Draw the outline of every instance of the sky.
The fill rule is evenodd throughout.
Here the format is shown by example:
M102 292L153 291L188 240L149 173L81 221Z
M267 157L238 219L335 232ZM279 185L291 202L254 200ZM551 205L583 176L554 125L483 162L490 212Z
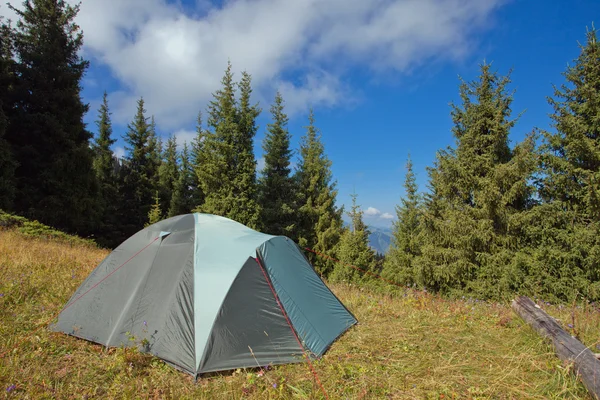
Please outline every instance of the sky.
M523 113L510 138L513 145L535 128L551 129L547 96L553 95L553 86L564 83L562 72L576 58L588 27L600 25L600 3L596 0L547 1L537 0L174 0L84 0L76 20L84 35L82 54L91 63L82 83L84 101L91 105L85 120L91 132L96 132L95 120L103 92L107 91L117 142L113 149L118 156L124 153L123 133L135 114L136 102L143 95L148 116L154 114L159 134L164 138L173 133L180 144L193 138L197 112L205 110L230 60L237 81L245 69L253 78L253 99L264 110L258 120L259 130L254 144L259 167L263 162L262 141L270 118L269 109L277 89L283 94L293 146L296 152L307 121L308 109L312 107L339 192L337 202L349 209L354 192L370 226L389 227L396 215L395 208L402 198L406 159L410 153L420 190L427 190L427 166L433 165L437 150L454 145L449 103L458 101L459 76L466 80L476 80L481 62L492 63L492 68L504 76L512 69L510 89L514 89L513 116ZM0 15L15 19L13 12L1 3ZM22 1L9 0L18 9Z

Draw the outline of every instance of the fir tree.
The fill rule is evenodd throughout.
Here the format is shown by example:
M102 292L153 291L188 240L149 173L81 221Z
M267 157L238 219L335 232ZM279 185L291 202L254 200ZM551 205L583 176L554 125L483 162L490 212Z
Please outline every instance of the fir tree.
M13 157L9 142L4 139L8 125L8 120L7 113L10 115L13 111L11 95L14 87L14 67L12 45L12 41L10 27L3 23L2 17L0 17L0 209L8 210L12 209L15 192L15 183L14 174L16 166Z
M383 272L382 276L386 279L395 282L399 284L410 285L414 283L413 279L415 275L413 268L413 259L421 254L421 223L420 219L421 207L421 197L418 192L412 161L409 156L406 166L406 174L404 186L405 192L405 197L401 199L401 205L396 206L397 221L393 224L393 229L392 242L388 254L386 255Z
M156 125L154 116L152 116L149 127L148 146L148 150L150 161L148 165L148 176L150 180L153 191L160 190L160 170L163 163L163 145L162 138L156 133ZM167 199L167 204L171 200Z
M203 136L202 145L196 157L196 171L201 188L205 196L203 203L195 210L202 212L228 217L231 211L234 193L233 186L233 177L235 173L236 159L234 141L237 134L237 118L235 104L235 91L230 62L222 79L222 87L213 94L214 99L208 105L208 126L213 129L205 132Z
M579 294L591 300L600 300L600 271L598 267L598 255L600 251L600 72L600 48L596 28L587 31L586 43L580 46L580 54L563 74L565 81L559 88L555 87L554 97L547 99L555 111L551 115L553 131L542 131L544 142L541 147L541 173L538 180L539 193L543 203L532 211L522 226L529 240L528 259L529 275L524 283L528 293L540 295L552 300L573 301Z
M250 96L251 92L249 75L245 74L240 84L241 98L239 108L235 98L235 87L230 63L221 82L223 87L213 94L214 99L210 102L208 124L212 131L205 132L197 158L198 164L196 170L202 191L205 196L203 204L198 207L198 211L224 216L254 228L258 228L259 218L259 209L256 199L256 164L252 148L252 140L256 130L255 120L259 111L257 107L250 105Z
M145 227L149 226L158 222L162 220L162 215L159 195L157 190L156 193L154 197L154 202L149 211L148 216L148 222L145 223L144 226Z
M342 218L343 208L338 209L335 204L337 193L335 181L332 183L331 162L327 157L320 137L314 124L314 115L311 109L306 134L301 138L300 151L300 158L295 176L298 188L299 234L298 242L301 247L306 247L328 255L334 257L336 253L342 231ZM333 270L334 262L310 255L308 256L320 274L327 275Z
M8 5L20 17L13 35L18 83L16 90L16 108L9 125L6 137L13 149L15 158L19 165L16 171L17 196L20 200L15 203L15 209L26 216L65 231L87 235L96 223L96 181L92 165L93 155L90 145L91 133L87 131L83 119L89 107L82 102L80 94L81 89L80 82L89 63L78 55L83 43L83 36L74 20L80 7L68 5L64 0L24 0L22 11Z
M162 206L161 211L163 215L167 215L169 210L174 191L175 185L179 179L179 167L177 163L177 147L176 138L171 134L167 141L162 158L162 163L159 169L159 183L158 183L161 206Z
M181 167L179 171L178 179L174 187L174 190L170 205L169 217L190 213L194 206L194 172L191 164L187 143L184 143L183 152L182 150L180 163Z
M117 180L114 155L111 146L117 141L112 136L112 126L106 91L103 96L103 102L100 107L97 122L98 134L93 145L94 156L94 160L93 164L99 186L99 197L98 202L99 212L101 216L96 232L101 244L110 246L114 244L115 231L119 222L116 215L118 204L116 201L118 193L117 190Z
M347 213L351 220L351 224L350 228L346 228L341 236L337 256L340 262L336 264L331 275L332 281L341 281L359 283L369 281L372 276L365 272L373 272L376 263L375 253L369 246L369 238L370 232L363 220L363 213L356 201L357 195L353 193L351 211ZM361 269L361 271L348 265L351 265Z
M431 192L427 199L427 207L423 217L424 240L421 255L415 258L413 266L414 280L418 285L447 293L459 293L470 292L482 297L497 298L518 288L523 271L519 271L515 256L520 237L516 227L525 210L529 207L532 189L528 182L535 167L534 138L529 136L512 151L508 144L509 132L516 122L509 119L511 113L512 93L507 93L507 86L510 82L509 76L501 77L491 71L489 64L483 64L479 78L471 82L462 82L460 86L461 106L452 105L453 131L458 146L438 153L436 165L429 169Z
M253 147L253 141L257 130L256 119L262 111L257 104L251 105L251 76L244 71L239 85L240 97L237 113L237 134L234 140L234 153L237 157L235 172L233 179L233 196L234 202L229 217L252 228L260 229L260 209L257 199L256 164Z
M199 111L197 118L196 136L193 140L191 146L191 155L190 166L192 171L193 171L191 187L192 192L191 199L192 209L195 209L201 206L204 202L204 194L199 177L198 171L202 170L200 167L203 163L202 157L203 155L203 144L206 132L203 128L202 121L202 113Z
M155 190L153 183L153 177L155 165L153 160L151 144L152 136L152 129L145 114L144 103L143 97L137 101L137 111L134 119L128 126L128 130L124 138L127 144L126 149L128 153L126 157L127 171L124 182L126 209L130 210L130 216L129 221L131 227L141 228L147 220L152 202L152 194Z
M284 111L284 102L281 94L277 92L274 103L271 108L273 122L268 125L268 131L263 143L263 148L265 152L265 165L259 185L259 202L262 212L261 219L267 232L274 235L284 235L296 240L295 233L295 225L297 221L295 198L296 194L293 177L291 175L290 161L292 153L290 146L290 135L287 129L288 118Z

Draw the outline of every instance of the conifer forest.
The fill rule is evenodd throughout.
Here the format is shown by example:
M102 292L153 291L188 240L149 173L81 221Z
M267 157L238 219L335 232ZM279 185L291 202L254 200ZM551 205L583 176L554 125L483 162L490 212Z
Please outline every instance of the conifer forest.
M318 122L311 110L303 132L289 132L285 99L278 92L267 110L253 100L253 80L249 73L233 74L231 64L225 65L220 86L205 109L198 110L196 138L179 149L173 134L164 140L156 133L156 122L141 96L123 139L126 144L126 156L118 159L111 149L116 140L111 121L111 105L106 94L99 109L91 111L81 98L82 80L90 63L79 55L85 37L74 22L79 9L60 0L26 0L17 21L1 21L0 38L0 210L38 221L61 231L95 240L99 245L112 248L145 226L169 217L192 212L210 213L230 218L259 231L289 237L299 245L379 275L396 283L453 297L470 296L482 299L505 299L518 294L541 297L549 301L600 300L600 46L595 29L582 30L584 37L578 55L549 89L551 129L547 131L532 127L525 139L515 144L510 133L520 113L511 109L514 96L510 71L502 73L483 61L477 75L455 82L461 101L449 107L454 145L438 150L433 165L428 167L428 187L418 188L409 154L397 154L405 168L404 197L398 200L391 248L384 257L369 247L367 228L356 195L347 209L337 203L337 183ZM307 256L324 279L368 285L371 276L307 252ZM265 155L264 169L259 170L254 150L258 116L267 111L270 119L261 145ZM97 114L95 127L83 123L86 113ZM291 134L301 137L299 148L292 148ZM342 223L345 215L352 223Z

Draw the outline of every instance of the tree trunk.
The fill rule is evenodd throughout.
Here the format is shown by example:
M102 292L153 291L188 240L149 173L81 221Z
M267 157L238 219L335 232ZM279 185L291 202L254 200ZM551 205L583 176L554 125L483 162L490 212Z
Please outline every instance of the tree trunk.
M555 349L556 353L561 360L573 363L574 369L586 388L595 399L600 399L600 361L596 358L595 354L579 341L566 332L554 319L546 313L530 299L524 296L521 296L514 299L512 303L513 310L539 333L543 337L551 341Z

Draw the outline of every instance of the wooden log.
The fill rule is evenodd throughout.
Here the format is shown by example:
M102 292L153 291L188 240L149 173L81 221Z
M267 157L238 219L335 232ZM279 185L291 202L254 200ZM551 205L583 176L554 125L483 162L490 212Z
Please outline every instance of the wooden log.
M596 399L600 399L600 360L597 359L595 354L579 341L564 330L555 319L550 316L545 312L530 299L524 296L519 296L513 300L512 305L513 310L525 321L537 331L544 338L551 341L559 358L564 361L572 363L575 371L591 395Z

